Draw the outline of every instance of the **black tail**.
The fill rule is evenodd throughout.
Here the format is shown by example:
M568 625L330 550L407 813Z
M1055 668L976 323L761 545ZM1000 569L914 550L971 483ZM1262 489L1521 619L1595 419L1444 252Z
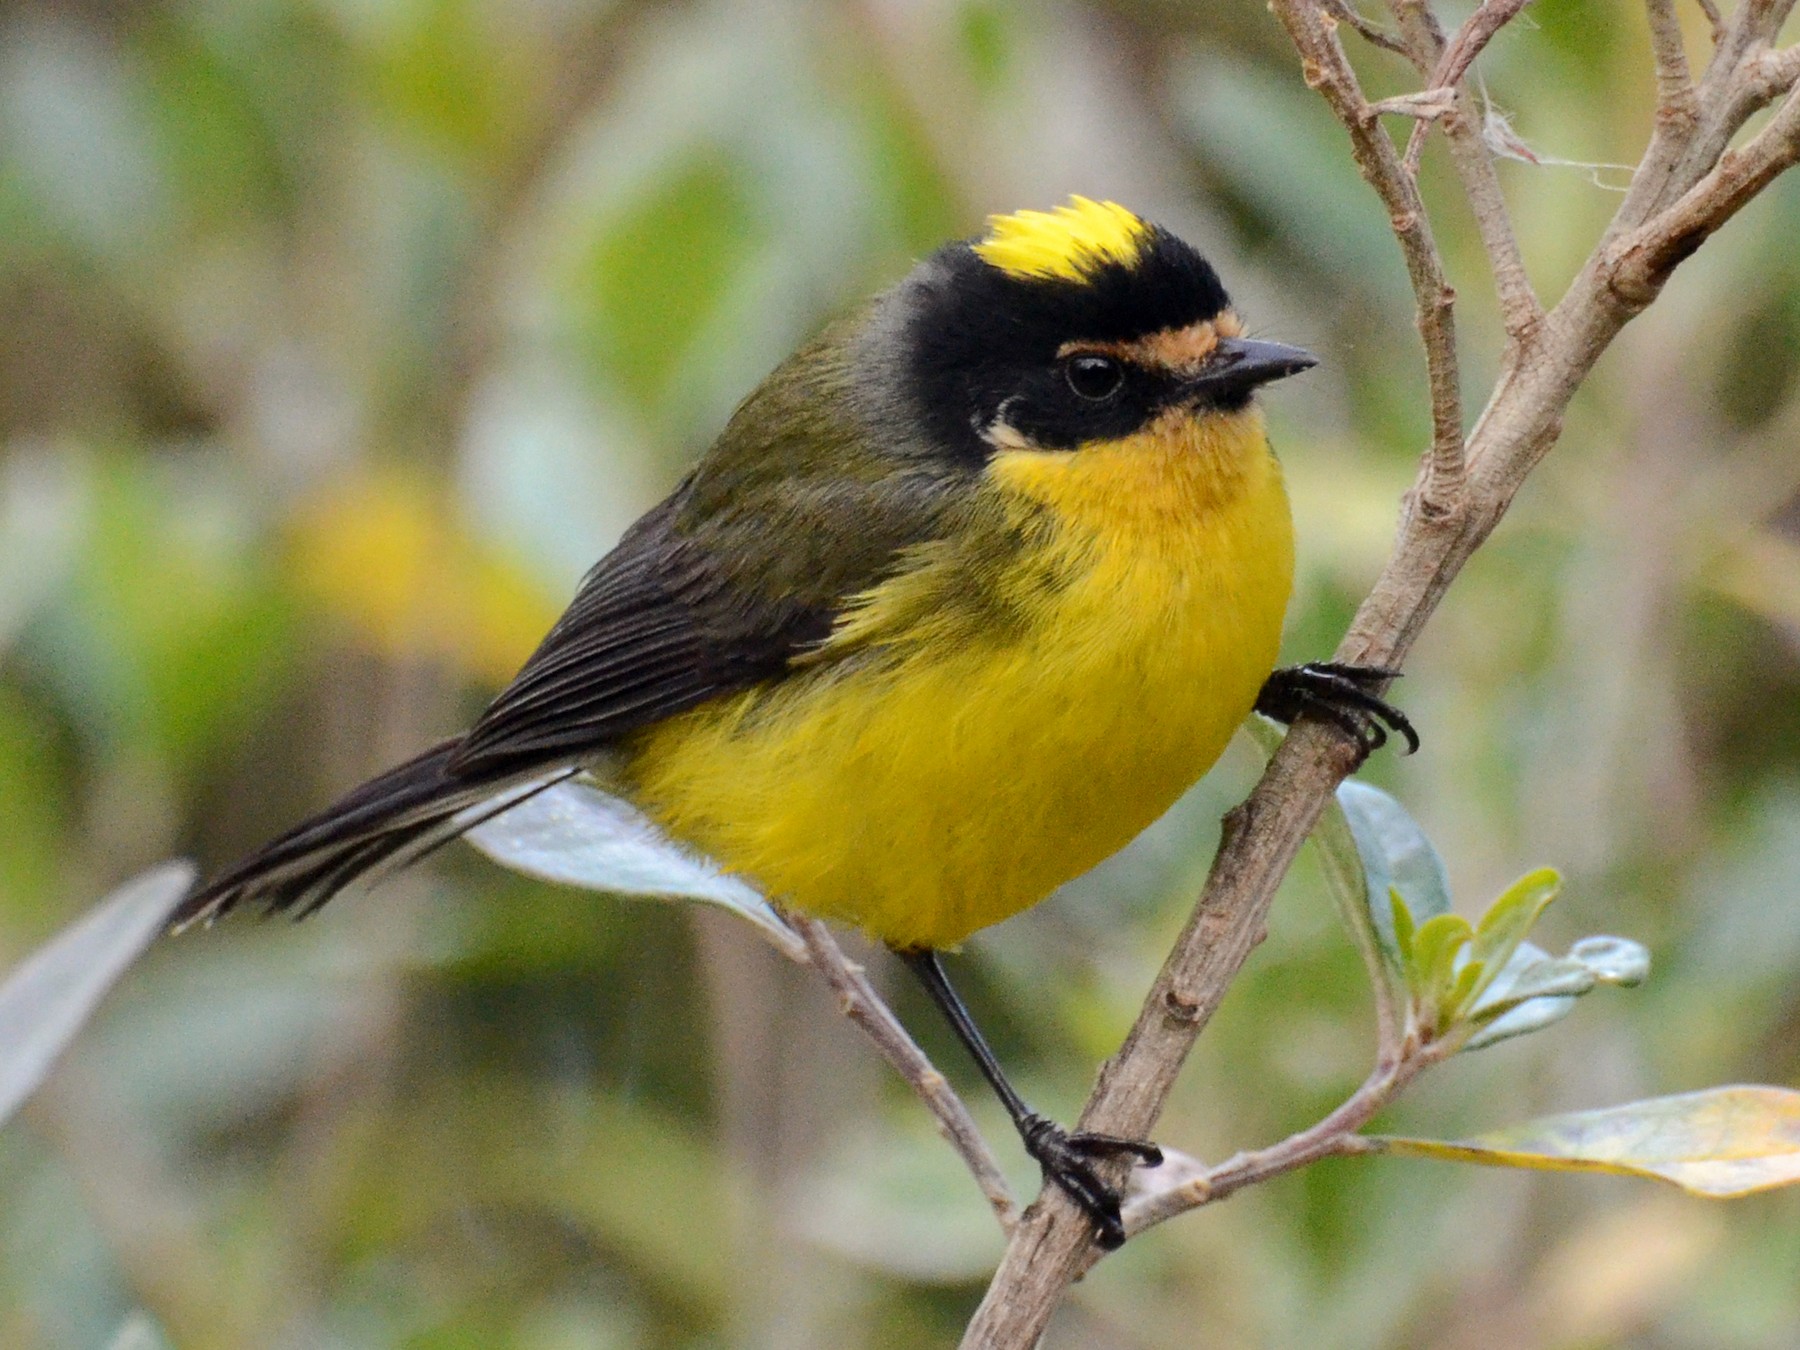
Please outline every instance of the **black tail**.
M332 806L286 832L206 884L187 899L170 922L177 929L202 919L209 921L243 903L261 903L269 913L290 912L301 918L317 909L353 880L403 867L541 789L578 771L572 767L539 766L527 772L457 775L448 769L461 738L447 741L356 788Z

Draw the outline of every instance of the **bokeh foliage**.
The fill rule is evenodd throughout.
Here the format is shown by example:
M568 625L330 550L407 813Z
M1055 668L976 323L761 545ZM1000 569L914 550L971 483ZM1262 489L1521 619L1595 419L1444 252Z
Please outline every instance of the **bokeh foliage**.
M1137 0L1103 4L336 0L17 1L0 12L0 956L7 964L131 872L177 851L217 862L468 716L529 648L587 565L678 473L781 351L985 211L1115 195L1202 244L1259 332L1312 346L1326 364L1269 400L1300 524L1303 572L1288 643L1295 658L1328 652L1380 558L1427 425L1405 279L1378 209L1261 9ZM527 884L463 852L296 929L239 922L155 952L0 1148L0 1344L29 1350L104 1345L135 1309L141 1336L184 1347L901 1347L951 1342L999 1245L985 1208L922 1117L815 988L727 918ZM1548 461L1419 644L1401 695L1428 738L1420 757L1370 766L1430 830L1461 896L1489 896L1546 860L1565 878L1544 939L1626 932L1656 952L1648 988L1434 1073L1383 1128L1458 1139L1497 1123L1738 1080L1793 1084L1800 1072L1800 387L1800 182L1789 178L1705 248L1600 366ZM1800 1217L1789 1194L1718 1208L1639 1185L1362 1160L1327 1163L1157 1231L1083 1283L1055 1345L1784 1346L1800 1321ZM1045 1107L1067 1115L1127 1022L1257 759L1242 746L1166 822L1048 905L976 940L958 965L1000 1049ZM1165 1140L1204 1158L1269 1141L1326 1111L1363 1075L1371 1036L1362 970L1307 859L1162 1125ZM1629 0L1540 0L1480 64L1491 97L1544 159L1629 164L1644 142L1653 95L1641 18ZM1554 294L1611 210L1615 170L1504 164L1533 278ZM1478 393L1498 348L1480 251L1434 147L1425 162ZM922 1002L895 982L900 1011L960 1080L964 1066ZM1377 93L1402 92L1405 72L1367 60Z

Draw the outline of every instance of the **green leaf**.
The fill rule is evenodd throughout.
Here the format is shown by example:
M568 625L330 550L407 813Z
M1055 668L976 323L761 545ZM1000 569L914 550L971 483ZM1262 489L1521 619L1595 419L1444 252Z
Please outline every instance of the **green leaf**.
M1450 911L1450 890L1445 866L1421 828L1393 797L1365 784L1349 780L1338 787L1336 796L1357 851L1364 877L1364 903L1370 911L1379 942L1397 971L1405 968L1396 938L1392 906L1376 900L1398 889L1414 921L1423 924Z
M531 795L503 813L471 828L464 838L497 863L541 880L619 894L716 904L743 917L793 960L805 960L803 943L755 888L673 841L633 806L584 782L569 781ZM475 809L491 813L491 803ZM529 794L532 784L515 790Z
M1480 921L1472 941L1471 957L1482 964L1487 976L1471 990L1471 997L1476 1000L1502 971L1544 910L1556 897L1561 887L1561 877L1554 869L1542 868L1527 874L1514 883L1492 903Z
M1409 962L1415 944L1416 928L1411 911L1404 898L1396 888L1389 887L1388 894L1395 943L1403 962Z
M1437 1023L1438 1030L1443 1031L1461 1018L1464 1009L1468 1007L1485 971L1484 963L1473 959L1467 959L1457 968L1455 980L1439 1001Z
M1592 990L1598 983L1591 970L1577 962L1553 957L1533 944L1521 943L1508 965L1477 1001L1467 1018L1481 1028L1464 1043L1463 1050L1475 1050L1542 1029L1569 1015L1579 997Z
M1522 1169L1599 1172L1647 1177L1677 1185L1693 1194L1717 1198L1740 1196L1800 1182L1800 1091L1759 1085L1722 1087L1595 1110L1551 1116L1456 1142L1374 1136L1371 1141L1383 1152Z
M133 879L24 960L0 984L0 1123L7 1121L37 1087L116 981L158 934L194 882L194 868L183 861L163 864Z
M1462 960L1473 934L1473 927L1461 915L1440 913L1421 925L1414 938L1408 967L1409 983L1416 1004L1426 1012L1428 1020L1441 1029L1454 1009L1451 999Z

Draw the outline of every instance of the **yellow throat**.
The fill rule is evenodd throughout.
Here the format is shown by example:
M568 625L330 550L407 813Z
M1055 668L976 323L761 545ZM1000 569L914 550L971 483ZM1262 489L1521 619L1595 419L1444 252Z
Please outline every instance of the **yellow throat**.
M991 457L962 531L911 552L897 575L855 600L818 656L788 676L648 728L626 748L624 786L663 827L799 911L848 922L896 948L955 946L971 933L1020 911L1125 845L1213 765L1274 665L1292 580L1293 544L1288 502L1258 409L1168 415L1136 435L1067 452L1003 449Z

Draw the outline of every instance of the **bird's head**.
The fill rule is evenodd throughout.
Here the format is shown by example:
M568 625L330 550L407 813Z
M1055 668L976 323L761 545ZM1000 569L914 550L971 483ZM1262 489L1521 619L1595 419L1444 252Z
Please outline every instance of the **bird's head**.
M1000 449L1067 451L1125 439L1169 420L1241 414L1260 385L1310 368L1316 359L1299 348L1246 338L1215 271L1195 248L1119 205L1076 197L1052 212L1026 211L990 218L986 235L940 248L893 294L902 314L900 383L936 445L960 456L985 457Z

